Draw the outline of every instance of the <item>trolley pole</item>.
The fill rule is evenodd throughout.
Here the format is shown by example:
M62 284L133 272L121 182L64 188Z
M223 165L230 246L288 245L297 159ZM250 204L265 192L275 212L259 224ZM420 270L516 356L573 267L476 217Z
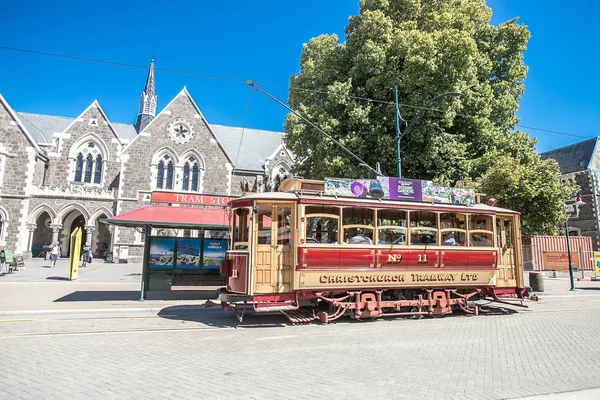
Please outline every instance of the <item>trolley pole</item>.
M396 132L396 136L397 158L397 174L398 178L402 178L401 163L401 158L400 135L400 122L399 124L400 117L398 99L398 89L396 85L394 90L395 98L395 112Z

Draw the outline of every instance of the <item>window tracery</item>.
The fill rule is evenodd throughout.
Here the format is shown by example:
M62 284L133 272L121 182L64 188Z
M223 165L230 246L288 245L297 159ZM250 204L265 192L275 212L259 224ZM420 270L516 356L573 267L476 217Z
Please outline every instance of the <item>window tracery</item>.
M98 184L102 184L102 178L104 162L104 157L99 147L95 141L90 140L80 145L75 154L75 168L73 180L75 182L89 183Z

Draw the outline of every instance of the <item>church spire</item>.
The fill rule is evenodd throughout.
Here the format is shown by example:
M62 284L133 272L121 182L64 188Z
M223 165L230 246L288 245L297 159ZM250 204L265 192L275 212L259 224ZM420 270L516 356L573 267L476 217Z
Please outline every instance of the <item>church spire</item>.
M154 118L156 114L157 97L155 93L154 80L154 61L152 58L144 89L140 98L140 107L139 112L135 126L137 132L140 133Z

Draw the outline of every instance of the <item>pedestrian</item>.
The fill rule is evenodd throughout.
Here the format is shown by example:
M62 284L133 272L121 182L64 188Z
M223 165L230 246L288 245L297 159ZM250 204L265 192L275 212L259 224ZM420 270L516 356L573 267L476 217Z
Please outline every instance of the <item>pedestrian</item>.
M55 268L57 259L58 259L60 252L60 247L58 242L53 242L50 248L50 262L51 268Z
M86 267L87 265L87 263L91 263L91 247L89 244L89 242L85 242L84 247L83 245L82 262L82 267Z

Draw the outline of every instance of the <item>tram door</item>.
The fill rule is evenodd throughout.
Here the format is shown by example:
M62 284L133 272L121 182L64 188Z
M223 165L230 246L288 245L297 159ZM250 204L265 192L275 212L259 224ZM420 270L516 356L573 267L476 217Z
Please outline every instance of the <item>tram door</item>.
M515 236L514 217L498 215L496 219L496 228L497 242L499 253L497 287L516 287L516 258L514 247L516 243Z
M291 288L292 264L293 216L294 204L259 202L258 211L255 215L256 246L254 272L254 293L278 293L289 292Z

